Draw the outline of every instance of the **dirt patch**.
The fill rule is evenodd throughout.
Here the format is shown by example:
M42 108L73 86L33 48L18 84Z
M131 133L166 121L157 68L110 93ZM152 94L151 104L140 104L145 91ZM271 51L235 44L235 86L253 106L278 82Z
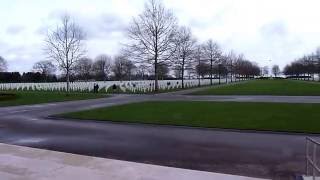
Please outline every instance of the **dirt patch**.
M17 95L12 93L0 93L0 101L4 101L13 100L17 98Z

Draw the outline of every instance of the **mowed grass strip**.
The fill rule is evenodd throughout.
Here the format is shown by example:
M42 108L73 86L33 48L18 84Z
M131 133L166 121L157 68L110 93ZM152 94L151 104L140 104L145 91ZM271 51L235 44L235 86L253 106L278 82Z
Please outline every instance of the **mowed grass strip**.
M279 79L277 80L254 80L242 83L232 84L225 86L219 86L213 87L199 92L191 93L194 95L274 95L297 96L320 96L320 83L314 82L310 82L294 80L283 80Z
M76 100L81 100L99 98L106 97L105 95L89 93L69 93L69 95L68 95L64 92L56 92L34 91L11 91L9 92L4 92L0 93L1 94L3 94L4 98L2 98L0 98L0 107L7 106L25 105L32 104L48 103L53 102L69 101ZM4 97L10 95L10 98L6 98Z
M271 103L249 103L227 102L144 102L142 103L137 103L97 109L79 112L65 114L60 116L67 118L85 119L94 120L102 120L120 122L139 123L168 125L189 126L194 127L217 128L256 130L281 131L292 132L320 133L320 114L319 112L320 104L293 104Z

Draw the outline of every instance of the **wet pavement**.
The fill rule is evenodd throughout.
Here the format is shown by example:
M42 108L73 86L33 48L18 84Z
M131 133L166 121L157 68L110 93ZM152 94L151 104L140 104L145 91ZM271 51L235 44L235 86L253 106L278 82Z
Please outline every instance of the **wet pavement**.
M209 96L189 96L166 94L160 95L117 95L109 98L68 102L64 102L36 105L9 107L0 108L0 142L5 143L85 155L153 164L231 174L255 177L279 179L290 179L296 174L303 173L304 169L305 141L306 134L291 134L259 133L239 131L179 127L100 122L92 121L78 121L48 118L49 116L60 113L135 102L159 100L181 100L230 101L269 102L306 102L320 102L320 97L311 98L295 97L241 96Z

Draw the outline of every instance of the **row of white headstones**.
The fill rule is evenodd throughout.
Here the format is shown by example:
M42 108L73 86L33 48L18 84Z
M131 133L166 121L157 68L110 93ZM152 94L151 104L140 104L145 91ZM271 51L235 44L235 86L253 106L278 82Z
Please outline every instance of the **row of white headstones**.
M143 81L104 81L82 82L70 82L70 91L77 92L89 92L93 91L95 83L99 86L99 91L103 91L107 92L115 86L123 92L132 92L134 93L139 92L143 93L150 92L154 91L154 81L150 80ZM0 84L0 90L6 91L10 90L23 91L62 91L60 92L66 91L68 85L64 82L58 82L54 83L6 83ZM181 80L159 80L159 90L170 90L182 88L182 84ZM193 80L185 80L184 83L185 88L189 88L199 86L199 80L195 79ZM200 85L202 86L211 84L209 79L204 79L200 81ZM215 79L212 81L216 84L219 80ZM225 80L221 80L222 84L226 82Z

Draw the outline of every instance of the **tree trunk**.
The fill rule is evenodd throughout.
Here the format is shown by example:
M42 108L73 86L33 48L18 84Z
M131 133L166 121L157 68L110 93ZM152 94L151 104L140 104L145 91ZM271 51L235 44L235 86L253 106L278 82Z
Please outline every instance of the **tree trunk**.
M211 59L210 64L210 85L213 85L213 75L212 77L213 71L213 59Z
M226 74L225 79L226 77L226 81L225 81L227 85L228 81L228 74Z
M154 89L155 87L155 92L158 92L159 89L158 84L158 64L156 59L155 64L155 82Z
M67 93L69 93L70 89L70 74L68 69L67 71L66 77L67 83Z
M221 67L219 63L218 68L218 74L219 82L219 86L221 83Z
M231 84L233 81L233 73L232 60L231 62L231 73L230 71L231 77Z
M198 73L198 85L200 88L201 84L201 79L200 70L201 72L200 67L200 61L199 59L198 68L199 66Z
M184 79L183 75L184 77L184 72L182 70L182 78L181 76L182 84L182 89L184 89Z
M158 35L156 32L155 37L155 54L154 59L155 57L154 61L155 59L155 92L158 92L159 91L158 80L159 76L158 78Z
M182 89L184 89L184 60L185 62L184 58L182 64L181 74L182 78L181 76L182 84Z

